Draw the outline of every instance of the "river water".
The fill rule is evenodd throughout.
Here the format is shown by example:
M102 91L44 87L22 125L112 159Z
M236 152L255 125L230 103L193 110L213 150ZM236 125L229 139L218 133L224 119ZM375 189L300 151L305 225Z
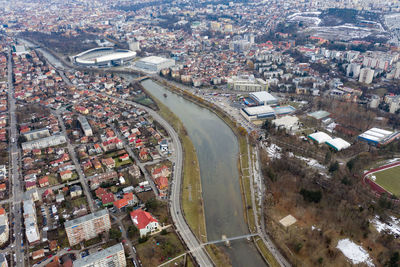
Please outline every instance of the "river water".
M209 241L218 240L224 235L231 237L243 235L249 233L246 223L244 219L242 197L239 183L238 164L238 142L236 137L232 131L220 118L210 111L195 104L169 91L160 85L151 80L142 81L142 84L146 90L165 104L174 113L178 116L183 123L195 147L199 161L202 184L204 206L207 232L207 237ZM245 240L232 241L230 248L224 248L231 260L233 266L265 266L265 263L256 249L253 244ZM163 96L165 93L167 97Z

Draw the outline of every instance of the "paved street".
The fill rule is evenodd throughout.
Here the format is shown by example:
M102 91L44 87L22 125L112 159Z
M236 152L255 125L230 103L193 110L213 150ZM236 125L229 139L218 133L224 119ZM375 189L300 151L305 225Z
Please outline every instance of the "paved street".
M69 154L72 160L75 165L77 173L78 173L79 179L81 183L86 197L89 205L90 211L93 212L96 210L94 206L94 201L91 194L87 181L76 156L75 150L71 144L67 134L65 125L60 113L61 112L56 112L56 115L58 119L62 129L62 132L65 137L67 141L67 146Z
M146 165L150 163L141 163L138 158L134 153L132 149L126 141L125 137L123 137L118 129L117 129L112 125L110 125L110 126L116 134L118 138L122 140L124 145L124 149L128 152L129 156L135 160L136 164L141 170L144 174L146 181L148 181L156 197L159 198L158 190L152 178L150 177L145 168L145 164Z
M17 144L18 137L17 131L16 108L15 100L14 96L13 75L12 64L11 51L11 47L8 56L8 83L9 87L8 96L9 107L10 121L10 138L11 142L10 147L10 156L11 170L10 168L12 191L12 205L10 205L11 212L14 216L14 220L9 220L14 222L15 244L14 242L15 247L17 263L14 264L17 266L25 266L23 249L22 242L24 237L22 227L22 218L21 203L23 196L24 191L20 182L19 169L19 150Z

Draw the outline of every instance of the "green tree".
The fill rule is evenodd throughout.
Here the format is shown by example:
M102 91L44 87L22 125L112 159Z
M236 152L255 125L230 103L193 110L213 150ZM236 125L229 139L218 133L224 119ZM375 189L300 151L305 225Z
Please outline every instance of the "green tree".
M111 228L109 232L109 235L110 239L120 239L122 235L120 231L116 229Z
M160 204L159 201L153 198L152 198L148 200L145 204L146 209L150 210L154 210L158 208Z
M128 237L131 238L135 237L138 233L139 232L136 226L132 225L130 226L129 227L127 233L128 233Z
M329 172L332 173L338 170L339 168L339 164L336 160L335 162L331 164L329 168Z

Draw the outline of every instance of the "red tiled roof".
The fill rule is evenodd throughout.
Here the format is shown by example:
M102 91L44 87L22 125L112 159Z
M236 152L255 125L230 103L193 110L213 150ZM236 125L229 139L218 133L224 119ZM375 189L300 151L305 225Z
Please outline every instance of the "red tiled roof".
M124 198L125 199L120 199L114 202L113 204L116 208L120 209L128 205L128 200Z
M157 222L158 221L154 218L153 218L151 214L141 209L138 209L131 212L130 215L133 222L138 228L139 229L144 229L149 223L153 222Z
M102 202L103 205L108 204L114 202L114 198L115 200L113 193L108 193L104 194L101 196Z

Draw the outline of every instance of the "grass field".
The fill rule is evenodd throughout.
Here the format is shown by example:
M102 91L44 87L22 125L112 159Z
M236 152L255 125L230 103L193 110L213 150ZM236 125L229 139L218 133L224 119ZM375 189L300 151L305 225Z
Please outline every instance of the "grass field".
M389 192L393 194L398 197L400 196L400 166L398 166L391 168L376 172L372 174L377 177L376 178L375 183L379 185Z

